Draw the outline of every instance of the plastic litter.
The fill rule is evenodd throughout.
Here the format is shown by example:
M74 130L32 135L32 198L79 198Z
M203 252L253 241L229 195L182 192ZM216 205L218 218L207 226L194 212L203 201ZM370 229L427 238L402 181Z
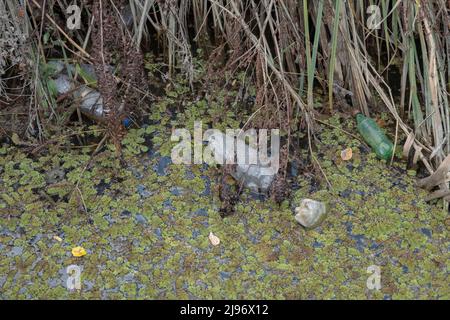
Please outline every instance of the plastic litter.
M80 111L98 120L102 120L105 116L107 112L104 108L101 95L98 91L83 84L81 85L72 80L66 73L74 74L77 70L83 72L84 76L94 81L98 80L92 65L84 64L80 64L76 66L72 64L65 65L62 61L54 60L48 63L52 69L54 76L55 85L58 95L68 94L72 90L72 97L80 102ZM128 128L132 123L131 119L125 118L123 121L123 125ZM112 71L115 67L109 66Z
M300 206L295 208L295 220L299 223L306 228L315 228L325 219L326 215L326 205L322 202L310 199L303 199L300 204Z
M234 172L231 173L236 180L243 183L244 186L255 192L261 191L266 192L269 188L277 172L272 164L275 159L274 157L263 159L258 156L257 162L254 164L248 164L237 161ZM236 143L236 153L234 146L230 143L226 143L227 139L225 133L217 132L208 137L208 145L211 150L217 163L224 164L226 159L234 159L235 154L253 154L258 155L258 150L246 143ZM243 142L239 137L235 140Z
M358 130L364 139L370 146L379 158L386 160L390 160L392 156L394 147L391 141L384 133L381 129L373 119L367 117L360 113L359 112L356 116Z

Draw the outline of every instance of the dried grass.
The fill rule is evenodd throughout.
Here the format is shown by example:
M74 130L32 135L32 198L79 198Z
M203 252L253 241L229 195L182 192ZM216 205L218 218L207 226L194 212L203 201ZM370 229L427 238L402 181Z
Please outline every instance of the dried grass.
M249 74L248 80L256 86L256 102L254 113L248 122L255 126L280 127L288 132L288 142L293 128L300 128L314 134L315 118L318 111L314 102L314 88L321 86L328 89L328 106L333 111L335 91L345 92L351 97L353 106L368 115L374 111L373 106L381 103L391 114L397 125L397 133L402 132L407 138L404 144L404 156L412 155L414 162L422 162L431 175L445 162L450 152L450 109L449 105L450 75L450 32L449 4L446 0L424 1L378 0L344 1L321 0L317 1L295 0L129 0L127 10L132 16L131 31L134 44L138 47L157 38L169 68L169 77L182 72L194 89L193 44L210 53L210 61L217 61L217 56L226 61L221 67L213 66L208 74L230 74L244 70ZM43 36L37 32L44 22L52 24L63 39L67 39L65 48L80 58L90 61L86 48L90 39L91 25L80 31L67 33L46 13L51 5L65 6L64 1L49 1L46 8L40 8L41 21L35 22L29 6L24 18L34 31L33 36ZM41 113L40 108L52 109L35 69L31 76L35 84L31 93L35 96L29 111L31 134L41 133L53 112ZM391 68L398 68L401 75L399 98L395 99L386 79ZM381 18L371 30L367 24L369 5L379 5ZM44 59L40 39L34 39L34 62ZM12 0L1 0L0 3L11 16L17 16ZM443 195L448 191L448 178L444 174L436 185ZM122 9L116 8L115 12L122 20L124 29L129 17L124 17ZM3 100L7 97L7 82L3 81ZM8 51L8 46L2 45L2 53ZM14 59L8 58L8 64L14 65ZM0 59L0 68L6 66ZM48 119L41 118L44 113ZM433 187L424 183L427 188ZM36 2L31 0L27 4Z

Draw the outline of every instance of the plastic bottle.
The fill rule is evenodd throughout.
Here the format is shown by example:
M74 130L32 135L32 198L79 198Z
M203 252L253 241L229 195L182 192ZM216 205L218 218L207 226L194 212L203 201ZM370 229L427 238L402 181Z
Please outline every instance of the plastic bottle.
M393 144L373 119L367 117L360 113L356 114L357 127L359 132L365 140L370 146L379 158L386 160L390 160L392 156L393 152Z
M103 100L99 92L84 84L80 85L71 79L65 72L66 67L62 61L55 60L48 63L54 71L53 72L55 78L50 81L54 81L54 86L58 95L65 94L72 90L72 95L76 100L80 101L80 111L96 121L103 121L105 118L105 114L103 104ZM76 68L79 73L83 75L83 79L92 84L96 83L97 79L95 72L92 66L87 64L76 65L68 64L67 69L74 73ZM132 120L127 117L123 119L122 124L128 129L132 124ZM112 72L113 66L108 66Z
M271 162L262 164L258 158L258 163L254 164L249 164L237 162L235 169L231 174L235 179L243 183L244 186L255 192L266 192L269 188L277 172L273 170L275 169L271 166ZM258 155L258 150L246 143L238 143L239 138L236 139L236 152L234 149L234 143L227 143L227 138L223 132L216 132L208 137L208 145L212 152L213 152L215 161L220 164L224 163L225 159L234 159L235 153L245 155L251 154ZM270 159L266 159L274 162L274 158Z

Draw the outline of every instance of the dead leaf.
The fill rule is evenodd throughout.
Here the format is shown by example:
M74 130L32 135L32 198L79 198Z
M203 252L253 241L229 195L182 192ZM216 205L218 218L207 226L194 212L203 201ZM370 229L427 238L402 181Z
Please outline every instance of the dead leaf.
M450 170L450 155L448 155L442 162L439 166L437 170L431 175L418 181L417 184L420 187L430 190L434 187L441 184L445 183L445 182L447 178L447 174Z
M59 242L62 242L62 238L58 236L54 235L53 238L55 240Z
M347 161L351 159L352 157L352 149L350 148L346 148L346 149L341 151L341 156L342 160Z
M213 246L216 246L220 244L220 239L215 235L211 232L210 233L208 237L210 241Z
M380 118L381 119L377 119L376 122L377 123L379 127L383 128L386 127L386 123L385 120L384 120Z

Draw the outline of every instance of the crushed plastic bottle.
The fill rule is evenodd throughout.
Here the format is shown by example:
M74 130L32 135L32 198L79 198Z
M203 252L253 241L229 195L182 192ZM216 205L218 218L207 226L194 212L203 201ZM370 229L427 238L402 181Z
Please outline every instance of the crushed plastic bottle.
M61 73L54 79L58 95L66 94L73 89L72 97L80 102L80 110L85 113L97 119L104 117L103 103L101 95L99 92L85 85L78 86L76 90L76 85L65 73Z
M90 82L98 80L97 79L95 72L92 66L87 64L81 64L76 66L71 64L64 65L62 61L56 60L48 62L54 71L54 79L55 85L58 95L65 94L73 90L72 95L80 104L80 111L101 122L105 117L106 113L104 109L103 102L101 95L98 91L86 85L80 85L73 80L65 73L66 68L68 72L73 74L77 70L83 72L85 76L93 80ZM132 122L128 117L123 120L123 125L127 128L131 126ZM108 67L113 71L113 66Z
M236 180L243 183L244 186L255 192L267 192L277 172L272 165L275 158L272 157L267 159L258 159L257 163L253 164L242 163L237 160L235 171L231 173ZM234 159L235 154L258 154L257 149L241 140L242 143L236 143L237 147L235 152L234 146L226 142L227 139L225 134L218 132L208 137L208 145L213 152L216 163L223 164L225 159ZM235 140L239 141L240 137Z
M392 156L394 147L391 141L384 133L381 129L373 119L367 117L360 113L356 114L357 127L359 132L378 157L385 160L390 160Z
M303 199L300 204L300 206L295 208L295 217L296 221L306 228L310 229L316 227L325 219L326 215L326 205L322 202L310 199Z
M58 95L66 94L68 92L73 89L74 86L73 83L66 74L60 74L55 80L54 78L55 85L57 92Z

